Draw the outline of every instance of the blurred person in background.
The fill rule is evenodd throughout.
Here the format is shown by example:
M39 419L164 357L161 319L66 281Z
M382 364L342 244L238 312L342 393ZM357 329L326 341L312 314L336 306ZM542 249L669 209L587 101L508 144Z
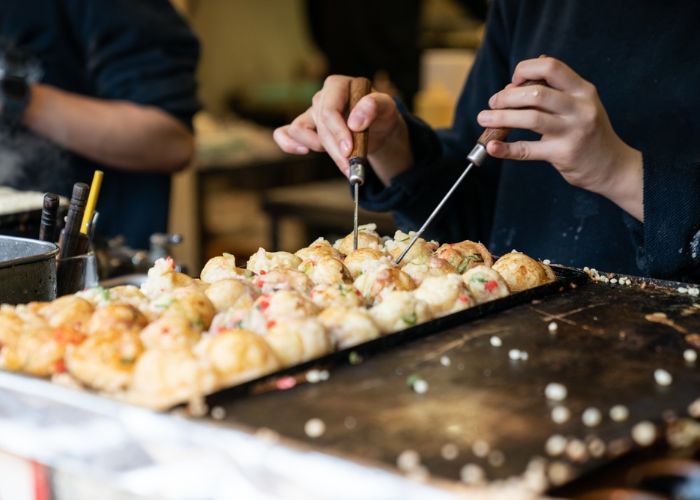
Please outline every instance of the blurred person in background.
M700 41L695 24L700 17L700 4L689 1L676 2L673 10L660 3L628 0L581 2L553 0L493 0L484 39L457 106L452 128L435 132L386 94L375 92L362 99L345 120L349 77L330 76L307 111L274 133L276 141L287 153L306 154L309 150L326 151L346 176L352 143L350 132L369 129L369 168L367 181L361 192L363 206L374 211L392 211L402 229L418 229L467 165L465 158L486 126L515 129L506 142L492 141L486 146L490 157L481 168L475 167L425 235L444 241L484 240L496 255L516 249L566 265L661 278L700 281L700 140L700 71L696 62ZM546 83L518 88L526 80L542 80Z
M68 196L75 181L90 182L94 169L104 169L105 178L98 206L100 214L97 233L108 237L123 235L130 246L146 249L151 233L166 231L171 174L187 166L193 155L192 117L199 108L195 75L200 45L186 23L166 0L3 0L0 14L0 184L26 190L51 191Z

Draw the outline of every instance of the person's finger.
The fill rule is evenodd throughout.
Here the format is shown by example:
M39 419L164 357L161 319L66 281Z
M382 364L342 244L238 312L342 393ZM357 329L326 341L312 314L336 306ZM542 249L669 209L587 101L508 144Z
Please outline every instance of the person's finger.
M301 143L293 139L289 134L290 125L285 125L287 126L280 127L274 130L273 134L273 138L280 148L285 152L291 154L296 154L300 155L309 153L309 149Z
M541 134L552 133L562 130L564 126L564 122L561 117L541 111L533 109L509 109L507 110L487 110L480 112L477 118L479 124L484 127L489 128L506 128L531 130Z
M349 171L349 162L346 154L341 152L338 145L335 140L334 136L324 127L320 127L318 130L318 134L321 142L325 150L343 174L347 176Z
M386 122L388 118L392 117L397 114L396 104L389 94L374 92L362 98L351 111L348 117L348 127L353 131L358 132L366 129L376 122ZM380 125L388 125L385 123L377 123Z
M549 86L562 91L573 91L578 90L588 84L585 80L564 63L552 57L544 57L542 58L530 59L521 62L517 65L513 74L512 81L515 85L519 85L528 80L545 80Z
M318 152L325 151L315 127L310 111L308 111L298 116L289 126L287 130L288 135L294 140L308 148Z
M519 141L511 143L493 140L487 144L487 151L489 155L495 158L517 160L521 161L534 160L548 160L548 145L540 141Z
M556 114L564 114L569 112L573 109L575 105L573 97L560 91L541 85L534 85L523 87L514 87L507 88L493 95L489 101L489 106L494 109L532 108Z
M318 129L324 128L331 134L337 145L337 149L345 156L350 154L352 147L351 133L347 126L343 115L348 103L349 97L349 86L350 78L336 75L332 75L327 78L324 84L323 91L318 101L318 105L315 117L316 125ZM328 144L325 149L329 149Z

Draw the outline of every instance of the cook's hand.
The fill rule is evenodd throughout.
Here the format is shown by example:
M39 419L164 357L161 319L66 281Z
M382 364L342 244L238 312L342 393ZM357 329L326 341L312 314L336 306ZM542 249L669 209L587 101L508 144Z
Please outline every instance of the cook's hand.
M351 131L358 132L363 131L369 127L368 150L368 159L380 179L387 186L392 177L405 170L412 164L412 155L409 144L407 127L392 98L387 94L374 92L362 98L351 111L346 122L344 115L349 99L350 77L334 75L327 78L322 89L314 95L311 107L288 125L279 128L274 131L273 137L282 150L288 153L303 155L310 151L327 152L342 172L347 176L349 169L348 157L353 147Z
M570 184L606 196L638 219L643 220L642 188L643 182L641 153L623 142L613 129L594 85L585 80L565 64L553 58L546 57L522 61L516 68L510 85L490 98L489 104L491 110L482 111L478 117L479 124L485 127L506 127L532 130L542 135L539 141L521 141L510 143L492 140L487 146L487 151L493 157L518 160L542 160L551 163ZM547 85L518 86L527 80L545 80Z

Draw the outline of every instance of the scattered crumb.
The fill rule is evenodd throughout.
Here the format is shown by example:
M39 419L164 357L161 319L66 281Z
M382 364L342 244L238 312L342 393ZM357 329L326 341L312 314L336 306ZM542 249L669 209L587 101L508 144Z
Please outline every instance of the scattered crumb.
M347 429L351 430L355 428L357 423L355 418L351 416L347 416L344 420L344 425Z
M691 417L696 418L700 418L700 398L699 398L694 401L688 406L688 413Z
M450 443L446 443L448 444L443 445L441 449L441 456L446 460L450 461L456 459L459 453L459 450L456 444Z
M330 377L330 372L327 370L320 370L319 373L319 377L321 381L327 381Z
M609 413L611 420L618 422L622 422L626 420L629 415L629 411L626 406L622 405L616 405L611 407Z
M605 442L597 437L590 440L588 444L588 450L591 456L595 458L600 458L605 454L606 448Z
M545 395L547 399L554 401L561 401L565 400L568 394L567 388L562 384L553 382L548 384L545 388Z
M492 450L488 456L488 463L494 467L498 467L502 466L505 461L505 455L499 450Z
M429 387L429 383L416 374L411 374L413 375L408 376L406 380L406 384L415 392L419 394L423 394L427 392Z
M517 349L511 349L508 354L509 358L514 361L520 359L520 351Z
M309 370L306 374L306 380L310 383L317 383L321 381L320 372L318 369L311 369L313 370Z
M558 330L558 324L555 322L553 321L548 324L548 331L551 333L556 333Z
M216 406L212 408L211 413L210 413L212 418L216 420L223 420L226 416L226 411L223 407L219 406Z
M449 357L447 356L442 356L440 359L440 364L445 367L449 367L451 365L451 361Z
M663 369L656 369L654 372L654 378L657 384L661 386L668 386L672 384L673 379L671 374L667 371Z
M587 447L580 439L574 439L569 441L566 447L566 454L569 459L575 462L581 462L585 461L588 457Z
M582 421L585 426L590 427L595 427L601 423L602 417L600 410L594 407L589 407L584 410L582 414Z
M313 438L317 438L321 436L325 433L326 427L324 422L320 419L316 418L312 418L306 422L304 428L305 432L309 437Z
M491 336L489 341L491 346L496 347L501 347L502 345L502 340L500 337L496 336Z
M463 482L470 485L481 484L485 481L485 474L483 469L479 465L475 464L466 464L460 471L460 477Z
M558 424L562 424L568 421L570 417L570 411L567 407L561 406L557 406L552 409L551 414L551 418L553 422Z
M397 467L402 470L406 471L411 470L419 466L421 461L419 453L417 451L410 449L402 451L397 458Z
M490 450L490 445L486 441L480 440L476 440L472 445L472 451L474 455L481 458L485 457L489 454Z
M631 433L633 439L638 445L643 446L647 446L651 445L654 441L656 437L656 428L653 423L647 421L643 421L638 423L632 428Z
M256 437L260 438L262 440L266 441L270 443L275 443L279 441L280 435L275 431L265 427L263 427L258 429L255 433Z
M363 359L361 355L355 351L351 351L349 354L348 359L350 364L352 365L356 365L362 363Z
M697 359L697 353L698 352L693 349L688 349L684 350L683 355L684 360L688 363L694 363Z
M547 470L547 475L551 483L556 486L560 485L566 482L570 479L571 475L571 470L569 465L563 462L558 461L550 463Z
M563 453L566 448L568 440L563 436L558 434L554 434L548 438L545 444L545 450L548 455L553 456L557 456Z

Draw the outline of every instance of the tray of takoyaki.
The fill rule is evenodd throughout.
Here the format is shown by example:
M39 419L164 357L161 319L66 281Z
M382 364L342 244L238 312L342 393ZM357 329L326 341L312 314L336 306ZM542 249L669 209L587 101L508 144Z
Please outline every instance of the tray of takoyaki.
M515 251L495 260L482 244L468 241L444 245L420 239L398 266L393 263L412 236L397 230L393 238L382 238L371 224L360 228L358 250L353 250L351 234L333 244L321 238L295 253L258 251L248 259L245 269L238 266L234 255L226 254L208 260L198 280L176 271L173 259L161 259L149 270L147 281L140 287L92 288L48 302L0 306L0 369L51 379L55 382L93 391L113 398L160 410L240 387L245 387L348 356L354 349L364 353L432 333L550 293L571 282L584 279L584 273L566 268L554 268Z

